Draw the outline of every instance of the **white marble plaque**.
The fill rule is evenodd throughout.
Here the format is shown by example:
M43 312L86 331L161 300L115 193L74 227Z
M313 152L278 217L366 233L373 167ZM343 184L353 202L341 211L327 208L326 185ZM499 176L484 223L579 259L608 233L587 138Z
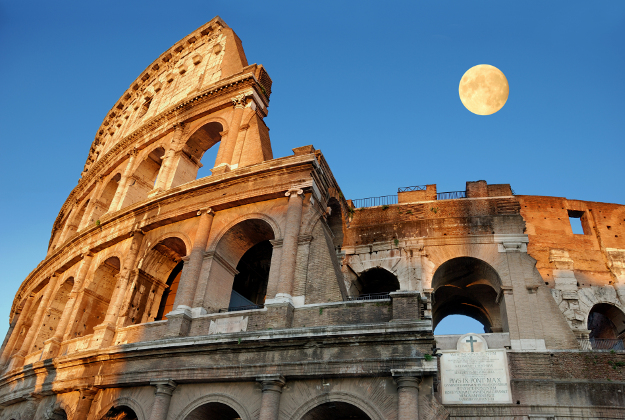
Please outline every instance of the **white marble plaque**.
M248 317L238 316L237 317L219 318L215 320L211 320L208 334L227 333L232 333L246 331L248 324Z
M507 358L505 350L489 350L486 341L477 334L468 334L461 337L458 341L457 351L443 351L441 359L441 382L442 400L444 404L500 404L512 402L509 379Z

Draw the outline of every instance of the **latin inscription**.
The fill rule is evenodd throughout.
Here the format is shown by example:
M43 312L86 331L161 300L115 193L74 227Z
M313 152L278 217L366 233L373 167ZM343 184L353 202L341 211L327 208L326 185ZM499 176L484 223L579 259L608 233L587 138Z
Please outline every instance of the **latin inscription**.
M443 404L477 404L510 403L511 401L506 355L504 351L492 350L477 352L462 352L444 353L441 358L441 372Z

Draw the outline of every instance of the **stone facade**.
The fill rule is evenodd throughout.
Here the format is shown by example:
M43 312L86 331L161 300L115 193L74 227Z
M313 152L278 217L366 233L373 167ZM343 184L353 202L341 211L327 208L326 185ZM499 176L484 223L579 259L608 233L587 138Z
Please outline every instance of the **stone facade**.
M108 113L94 140L80 181L63 206L53 227L47 256L24 281L15 298L0 361L0 419L90 419L188 420L201 418L283 420L347 417L355 419L536 418L625 418L625 352L625 206L513 194L510 186L469 181L464 192L437 193L436 184L399 190L396 202L373 206L345 199L322 153L311 146L296 147L291 156L273 159L265 118L273 84L263 65L248 65L238 36L218 16L174 45L147 68ZM512 404L442 404L437 351L452 351L459 336L433 336L433 330L444 317L455 314L471 316L485 326L484 341L507 354ZM219 148L211 176L196 179L205 152L212 147ZM573 234L569 218L580 218L585 234Z

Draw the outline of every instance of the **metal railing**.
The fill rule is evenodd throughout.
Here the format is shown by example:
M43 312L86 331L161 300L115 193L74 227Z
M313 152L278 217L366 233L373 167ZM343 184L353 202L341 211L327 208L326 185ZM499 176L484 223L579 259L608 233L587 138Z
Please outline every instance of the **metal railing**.
M466 191L453 191L449 192L445 192L437 193L437 200L458 199L462 198L466 198Z
M401 192L421 191L426 191L426 185L417 185L419 186L400 187L398 189L398 193Z
M240 311L247 310L260 309L264 308L264 305L248 305L244 306L239 306L233 307L223 308L219 310L219 313L230 312Z
M625 351L625 345L622 339L599 339L591 338L589 339L578 339L578 342L582 350L606 350Z
M390 299L389 292L384 292L382 293L376 293L366 294L358 296L354 296L348 297L349 302L350 301L371 300Z
M352 200L354 208L369 207L397 204L398 203L398 199L397 195L386 195L388 196L372 197Z

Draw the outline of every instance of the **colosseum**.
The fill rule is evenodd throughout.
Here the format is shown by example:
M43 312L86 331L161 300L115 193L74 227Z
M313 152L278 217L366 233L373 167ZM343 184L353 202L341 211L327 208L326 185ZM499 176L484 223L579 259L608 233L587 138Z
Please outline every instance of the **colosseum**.
M394 196L347 200L320 150L296 144L291 156L274 158L266 123L272 80L263 65L248 64L240 39L218 16L173 45L145 69L109 111L95 136L80 180L63 205L54 224L46 257L21 284L10 311L10 328L1 348L0 419L234 420L599 419L625 419L625 206L552 197L515 195L510 185L467 182L465 191L438 192L435 185L401 187ZM483 324L485 330L463 335L433 335L440 320L454 314L469 316ZM213 146L218 150L214 164L201 158ZM211 165L211 176L197 178L199 167ZM584 233L572 233L571 221L581 223Z

